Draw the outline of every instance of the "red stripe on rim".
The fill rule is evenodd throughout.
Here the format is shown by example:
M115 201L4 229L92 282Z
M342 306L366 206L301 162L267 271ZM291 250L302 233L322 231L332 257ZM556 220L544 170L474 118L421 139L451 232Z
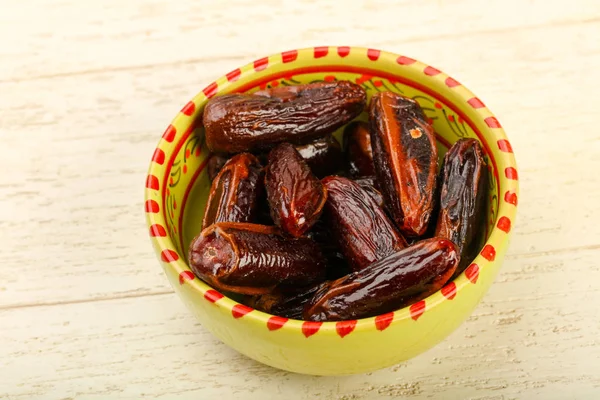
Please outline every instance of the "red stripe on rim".
M209 98L213 97L217 92L217 90L218 86L216 82L212 82L212 83L202 90L206 97Z
M180 258L176 251L170 249L166 249L161 252L161 260L165 262L171 262L176 261Z
M298 51L296 50L289 50L291 51L282 52L282 59L283 63L287 63L292 62L296 60L298 55Z
M367 57L372 61L376 61L379 58L380 54L380 50L372 49L368 49L367 53Z
M179 275L179 284L182 285L187 281L193 280L195 277L195 275L190 271L182 271Z
M220 299L224 297L224 295L219 292L215 290L210 289L205 292L204 297L207 300L212 303L214 303Z
M472 98L467 101L469 105L476 109L485 107L484 103L479 99L475 97L473 98Z
M416 62L416 60L408 57L403 56L399 56L396 60L397 63L401 65L410 65Z
M450 77L447 77L445 81L446 87L447 85L450 89L451 88L462 85L459 82L454 79Z
M507 167L505 170L505 174L506 178L513 180L518 180L518 174L516 169L512 167Z
M498 146L501 151L506 152L513 153L513 150L511 145L509 141L504 139L502 139L497 141Z
M478 265L473 263L473 264L469 265L465 270L465 275L474 285L477 281L479 276L479 267Z
M153 237L165 237L167 236L165 228L162 225L158 224L154 224L150 226L150 235Z
M501 128L501 126L498 120L494 117L489 117L484 120L484 122L491 128Z
M328 47L324 46L320 47L315 47L314 50L314 58L321 58L327 56L329 49Z
M241 75L241 71L238 67L237 69L233 70L226 74L226 77L229 82L232 82L238 80Z
M255 71L260 71L266 69L269 63L269 61L268 57L264 57L255 61L254 62L253 64Z
M163 165L165 160L165 154L163 150L159 148L156 148L154 153L152 157L152 161L160 165Z
M157 177L153 175L148 175L146 181L146 188L152 189L155 190L159 190L159 182Z
M173 125L169 125L163 134L162 138L169 143L172 142L176 134L176 129Z
M346 57L350 52L350 47L346 46L341 46L343 47L338 47L337 52L340 57Z
M507 233L510 232L511 227L511 223L510 219L504 216L502 216L498 221L497 226L499 229Z
M159 203L154 200L147 200L145 203L145 211L148 213L158 213L160 209L159 208Z
M427 66L424 70L424 73L429 76L434 76L441 73L441 71L431 66Z

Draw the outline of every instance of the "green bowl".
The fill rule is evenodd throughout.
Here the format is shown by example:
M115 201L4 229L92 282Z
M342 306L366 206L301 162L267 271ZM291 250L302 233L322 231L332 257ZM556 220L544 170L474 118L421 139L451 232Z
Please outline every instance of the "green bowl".
M226 74L210 84L184 106L164 132L152 157L145 187L145 214L153 246L167 277L175 291L204 327L229 346L262 363L285 370L314 375L336 375L362 373L390 366L416 356L440 342L468 317L491 285L500 268L515 219L518 194L518 177L513 151L500 124L483 102L460 83L437 69L409 57L372 49L352 47L318 47L283 52L262 58ZM204 143L204 132L201 119L203 108L210 97L231 92L251 92L280 85L292 85L337 79L356 82L365 89L369 97L378 91L393 91L417 100L434 126L441 158L450 145L462 137L475 138L482 143L490 173L487 225L480 230L486 241L481 252L460 276L429 297L407 307L380 316L358 320L322 323L293 320L267 314L238 303L222 294L194 276L187 264L188 245L199 232L204 208L210 186L205 165L211 156ZM367 120L364 114L358 118Z

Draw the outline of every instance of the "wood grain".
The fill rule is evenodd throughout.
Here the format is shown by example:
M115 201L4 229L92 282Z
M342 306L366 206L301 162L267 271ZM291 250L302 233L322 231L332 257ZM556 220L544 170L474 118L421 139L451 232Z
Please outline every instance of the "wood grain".
M105 1L96 3L50 0L0 1L0 229L2 241L0 253L0 398L229 398L368 399L402 397L414 398L509 399L517 398L586 399L600 396L600 379L596 373L600 355L599 270L600 138L596 124L600 92L600 3L589 0L564 2L528 1L478 2L474 0L415 2L358 1L342 8L324 2L246 1L219 2ZM180 107L206 84L235 67L276 51L325 43L369 46L406 54L436 66L467 85L495 112L508 133L518 161L521 187L519 211L510 250L496 283L471 318L441 345L407 363L375 373L346 378L317 378L284 373L252 362L220 344L192 319L169 287L152 252L143 217L143 183L149 160L161 133Z
M235 395L253 399L277 398L322 399L454 398L491 399L501 398L586 399L600 390L600 378L595 367L600 356L600 312L597 306L598 288L593 282L600 281L600 270L595 249L576 252L508 258L503 273L469 320L437 347L406 363L373 373L349 377L310 377L279 371L255 362L227 348L197 323L174 294L167 294L73 304L4 310L0 315L2 323L0 358L5 361L0 370L0 387L6 387L14 399L59 398L67 393L76 398L138 398L145 395L155 398L231 398ZM565 397L564 389L569 385L569 397ZM582 275L590 283L581 284ZM32 316L36 318L35 329L31 322Z
M107 0L93 4L56 0L26 0L15 2L3 0L5 13L0 16L0 36L4 37L0 78L7 80L17 80L75 74L113 69L119 70L143 67L151 69L158 64L173 66L183 63L198 63L217 58L234 60L236 64L272 53L298 47L322 45L361 45L402 51L404 44L435 38L455 38L482 32L511 32L553 26L566 26L592 20L600 14L600 4L592 1L557 2L548 2L543 0L478 2L471 0L415 2L411 0L391 1L355 1L348 7L340 7L333 3L311 0L299 2L238 0L222 2L212 0L167 2L135 0L124 3L117 0ZM33 23L26 23L32 15L44 15Z

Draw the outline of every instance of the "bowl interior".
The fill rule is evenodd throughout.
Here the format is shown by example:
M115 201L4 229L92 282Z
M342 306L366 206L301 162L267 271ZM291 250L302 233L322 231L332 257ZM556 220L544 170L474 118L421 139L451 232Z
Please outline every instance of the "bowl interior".
M395 77L343 71L324 71L320 72L297 73L284 76L274 76L272 80L251 82L240 91L249 93L262 89L285 85L294 85L320 81L347 80L360 84L366 91L369 97L379 91L392 91L412 98L419 102L433 126L435 131L441 164L442 159L451 144L461 138L479 138L476 131L466 116L444 97L425 87L418 87ZM175 245L181 254L187 254L189 245L194 237L199 233L203 214L210 187L206 166L210 154L204 144L204 130L202 126L197 126L184 141L176 156L169 177L166 199L166 205L168 226L176 240ZM484 145L486 162L491 173L488 174L490 180L487 213L487 226L482 227L482 236L486 239L495 221L498 207L497 169L491 161L488 149ZM334 133L341 143L343 128ZM366 121L368 117L364 111L357 119Z
M368 372L411 358L439 342L464 321L493 282L505 253L516 213L518 192L518 175L512 149L497 119L475 95L457 81L437 69L408 57L377 50L353 47L316 47L284 52L260 59L228 73L209 85L183 107L165 131L153 155L146 181L145 210L151 240L167 277L177 293L202 324L223 342L242 353L263 363L290 371L322 375ZM254 310L214 290L193 275L186 263L188 246L199 231L210 185L206 167L211 156L205 145L201 119L204 105L213 96L231 92L248 92L271 87L337 79L355 82L364 87L369 97L378 91L392 91L415 99L423 108L434 127L441 159L454 142L463 137L477 138L482 144L490 173L486 224L482 226L480 240L487 240L480 253L460 276L426 299L384 315L352 321L320 322L290 320ZM362 114L359 119L366 120L368 115ZM341 139L341 130L335 133Z
M410 58L377 50L351 47L317 47L280 53L254 61L217 79L187 103L167 128L153 156L146 182L146 214L152 240L169 280L178 287L188 280L192 288L207 300L224 299L218 302L219 308L236 316L235 307L242 307L195 278L186 263L189 244L200 231L202 217L210 186L206 167L211 155L205 145L202 112L207 101L213 96L233 92L251 93L260 89L322 81L347 80L361 85L369 97L379 91L392 91L414 99L420 104L433 126L441 159L452 144L461 138L475 138L482 144L489 173L486 222L481 231L481 242L487 240L480 254L463 274L450 284L447 292L458 293L467 284L476 282L480 272L494 262L497 254L502 257L507 245L511 224L516 214L518 183L516 166L511 147L498 121L478 98L460 83L437 69ZM445 300L438 292L427 299L428 309ZM266 322L270 315L255 311L247 316L262 322ZM399 318L408 316L406 309L398 310ZM490 278L496 275L497 267L488 270ZM334 134L341 140L342 128ZM368 120L364 112L358 119ZM372 318L361 322L369 325Z

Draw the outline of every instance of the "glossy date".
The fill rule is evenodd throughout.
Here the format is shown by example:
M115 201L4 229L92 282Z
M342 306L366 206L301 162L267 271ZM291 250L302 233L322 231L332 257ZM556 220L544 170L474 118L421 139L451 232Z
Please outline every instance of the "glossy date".
M434 207L433 194L436 186L438 159L437 149L432 127L428 123L422 110L416 101L390 92L381 92L373 96L370 109L370 129L376 175L386 204L400 230L407 237L421 236L425 233Z
M479 252L484 230L486 196L487 192L488 173L482 149L478 141L474 139L459 139L449 150L445 156L440 177L441 183L439 211L435 232L435 236L446 238L457 244L461 257L461 261L455 273L456 277L469 265Z
M316 243L307 238L291 238L284 236L276 227L245 223L224 222L214 224L203 230L190 244L189 258L190 269L201 279L217 289L240 294L257 295L272 292L278 285L290 285L305 286L322 282L325 278L325 261Z
M359 186L369 194L381 208L384 208L385 206L384 200L380 190L379 189L375 176L367 176L359 178L353 180L360 185Z
M370 176L375 175L372 149L368 123L361 121L356 121L349 124L344 131L343 140L348 170L351 176L355 177Z
M227 94L213 98L206 105L203 115L207 147L214 152L230 153L269 148L283 141L298 144L305 143L334 131L357 116L363 111L366 101L366 92L358 85L345 81L337 82L322 82L296 86L280 87L259 92L252 95L244 94Z
M333 235L332 228L322 217L312 226L310 230L305 236L315 241L319 246L323 255L327 261L326 275L328 280L331 280L339 278L351 272L348 262L342 253Z
M305 307L318 290L322 287L324 283L320 283L312 286L290 289L288 288L271 293L255 297L252 301L250 305L254 308L264 312L283 317L293 319L302 319L302 314Z
M315 176L321 178L334 173L341 168L342 154L341 146L335 137L330 135L307 144L294 146L296 149L308 165Z
M212 182L203 220L202 227L205 228L217 222L254 222L259 208L259 200L263 192L263 169L257 158L249 153L241 153L228 160Z
M225 164L227 162L228 158L214 153L208 161L207 166L207 171L209 179L212 182L218 174Z
M425 240L389 256L364 269L323 285L306 306L303 314L304 320L321 321L333 321L365 318L392 311L407 305L417 296L425 292L430 293L442 287L453 274L459 261L459 257L456 245L446 239L434 238Z
M323 185L313 174L294 146L288 143L284 143L279 145L269 153L269 160L264 180L272 218L275 224L294 237L302 236L320 217L327 197L327 191Z
M325 218L331 230L334 239L353 271L357 271L366 268L371 264L405 247L406 243L403 237L396 229L383 210L359 184L347 178L335 176L329 176L322 181L328 191L328 197L325 206Z

